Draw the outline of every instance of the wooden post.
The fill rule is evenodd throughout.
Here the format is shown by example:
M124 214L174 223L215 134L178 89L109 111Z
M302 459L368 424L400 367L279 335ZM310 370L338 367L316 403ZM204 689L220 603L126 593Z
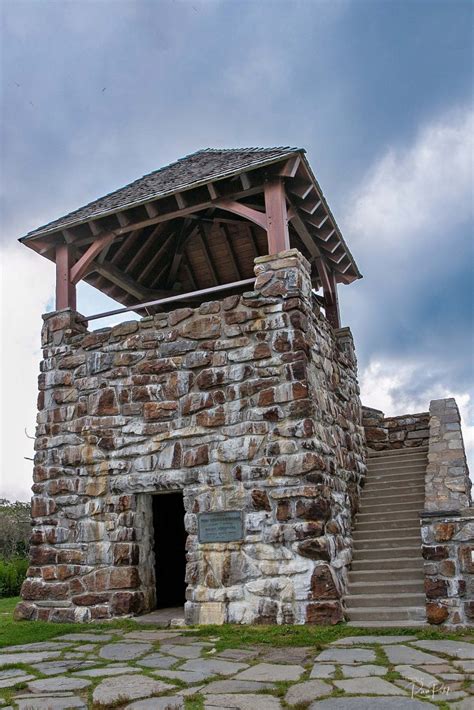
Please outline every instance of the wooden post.
M56 246L56 310L60 310L68 308L76 310L76 287L71 281L70 271L73 263L71 246L64 244L60 244Z
M340 315L336 280L334 272L328 269L327 273L330 284L330 291L328 292L324 291L326 305L325 306L326 315L327 319L333 328L337 329L341 327Z
M273 254L290 249L286 203L284 181L280 178L265 182L264 188L265 204L267 219L268 254Z

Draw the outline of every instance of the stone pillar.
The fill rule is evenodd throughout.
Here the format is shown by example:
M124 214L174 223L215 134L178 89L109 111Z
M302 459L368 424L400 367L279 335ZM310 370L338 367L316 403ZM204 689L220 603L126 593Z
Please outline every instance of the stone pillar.
M460 415L456 402L453 398L438 400L433 400L430 404L428 467L426 476L425 511L456 511L471 506L471 485L462 436Z

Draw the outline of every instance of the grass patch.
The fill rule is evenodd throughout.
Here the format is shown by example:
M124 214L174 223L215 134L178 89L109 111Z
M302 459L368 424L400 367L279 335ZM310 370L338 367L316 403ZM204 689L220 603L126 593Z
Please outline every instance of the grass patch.
M185 706L186 710L204 710L204 699L202 695L196 694L195 695L187 696L185 699Z

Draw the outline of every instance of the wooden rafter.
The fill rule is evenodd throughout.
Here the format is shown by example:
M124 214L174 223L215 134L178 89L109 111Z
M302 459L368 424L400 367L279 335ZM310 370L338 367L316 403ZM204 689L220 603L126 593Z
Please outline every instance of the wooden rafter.
M171 263L169 273L168 271L167 284L168 288L171 288L175 282L181 263L183 257L184 247L187 240L191 238L196 232L197 234L198 226L191 224L191 220L186 219L183 225L177 241L176 248Z
M232 242L232 238L230 237L228 228L226 224L220 224L220 230L224 240L229 257L231 263L234 271L239 281L242 277L240 270L237 259Z
M204 226L200 225L198 232L199 237L201 244L202 250L207 266L212 278L215 285L219 284L219 278L208 246L207 237Z
M136 251L133 257L128 263L124 269L126 273L132 273L136 265L139 264L143 257L146 253L160 231L162 225L157 225L148 236L144 239L142 244Z
M136 276L139 281L145 280L155 267L166 252L174 235L174 230L167 232L164 236L159 247L153 256L144 267L141 272Z

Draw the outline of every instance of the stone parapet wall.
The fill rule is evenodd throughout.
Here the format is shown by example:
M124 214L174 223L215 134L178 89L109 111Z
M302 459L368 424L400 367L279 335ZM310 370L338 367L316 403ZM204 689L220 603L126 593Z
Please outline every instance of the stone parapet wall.
M456 626L469 626L474 624L474 507L452 516L423 516L421 522L423 548L427 621L432 624L442 624Z
M365 452L353 341L347 328L334 332L322 314L313 309L308 263L296 250L257 259L255 291L91 332L77 313L66 311L45 315L33 492L31 562L16 618L81 621L142 612L153 608L155 595L151 494L183 490L187 539L187 587L185 611L187 623L335 623L343 619L343 597L352 548L351 527L365 470ZM197 534L197 515L203 511L244 510L244 538L240 542L199 544Z
M428 457L429 461L426 474L425 511L458 511L471 505L471 485L464 447L459 411L456 402L453 398L438 400L433 400L430 404L429 447Z
M382 411L364 406L362 420L368 448L376 451L395 449L419 447L428 445L430 416L427 412L391 417L386 417Z

